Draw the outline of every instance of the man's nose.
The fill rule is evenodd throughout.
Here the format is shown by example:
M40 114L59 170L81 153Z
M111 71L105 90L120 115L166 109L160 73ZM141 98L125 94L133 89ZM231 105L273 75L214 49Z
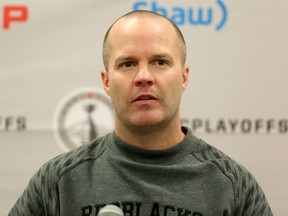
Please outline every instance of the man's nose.
M143 67L139 67L139 69L135 77L135 80L134 81L136 86L151 85L153 85L155 80L154 79L153 75L152 74L149 70L148 66L141 66Z

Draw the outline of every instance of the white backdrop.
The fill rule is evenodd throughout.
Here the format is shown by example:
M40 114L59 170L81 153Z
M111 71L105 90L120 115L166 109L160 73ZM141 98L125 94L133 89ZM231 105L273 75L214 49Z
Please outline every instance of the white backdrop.
M189 86L183 97L181 108L183 124L193 129L198 136L222 150L248 168L258 180L265 193L276 216L288 216L288 169L288 141L288 104L287 97L288 63L287 59L288 41L287 14L288 2L284 0L269 1L265 0L180 0L124 0L120 1L106 0L1 0L0 5L0 174L0 215L6 215L25 187L31 177L44 162L67 150L74 148L97 136L104 134L113 129L113 116L110 103L103 92L99 73L102 68L101 51L103 38L107 29L114 20L124 13L136 9L147 9L163 13L179 25L185 36L188 48L188 63L191 69Z

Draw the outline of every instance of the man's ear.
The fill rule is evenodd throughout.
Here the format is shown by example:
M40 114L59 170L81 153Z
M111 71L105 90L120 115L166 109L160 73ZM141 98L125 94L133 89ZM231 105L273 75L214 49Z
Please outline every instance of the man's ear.
M104 89L106 93L106 94L110 96L109 81L109 77L108 72L107 72L104 70L102 70L101 73L102 84Z
M184 68L182 76L182 92L184 92L188 84L189 76L189 66L186 65Z

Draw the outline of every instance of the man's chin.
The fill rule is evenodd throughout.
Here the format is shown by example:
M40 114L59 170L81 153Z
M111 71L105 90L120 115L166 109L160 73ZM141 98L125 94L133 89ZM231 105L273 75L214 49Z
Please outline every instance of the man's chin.
M136 130L149 133L154 132L156 132L159 128L163 128L164 125L166 125L163 120L155 119L153 120L149 119L144 120L140 121L136 121L132 122L131 127L135 129L133 130Z
M132 119L131 120L132 124L136 126L134 127L151 127L161 124L161 123L163 120L159 115L157 116L143 116Z

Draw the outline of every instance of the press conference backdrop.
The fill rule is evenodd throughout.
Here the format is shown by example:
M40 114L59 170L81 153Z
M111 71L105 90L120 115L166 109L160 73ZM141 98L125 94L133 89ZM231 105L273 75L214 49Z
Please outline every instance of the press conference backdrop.
M187 62L191 68L189 88L184 93L181 108L182 124L191 128L195 134L228 154L249 169L258 180L265 193L276 216L288 216L288 156L288 103L287 99L288 87L287 83L288 77L288 25L287 0L204 0L96 0L1 0L0 6L0 186L0 215L6 215L24 189L32 175L48 160L64 152L78 147L101 135L113 130L113 110L109 99L104 93L101 86L100 71L103 67L101 56L101 50L104 34L112 22L121 15L132 10L145 9L161 13L173 20L182 30L187 42L188 54Z

